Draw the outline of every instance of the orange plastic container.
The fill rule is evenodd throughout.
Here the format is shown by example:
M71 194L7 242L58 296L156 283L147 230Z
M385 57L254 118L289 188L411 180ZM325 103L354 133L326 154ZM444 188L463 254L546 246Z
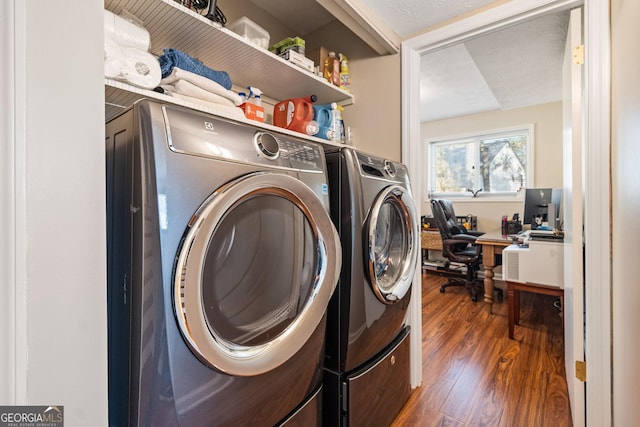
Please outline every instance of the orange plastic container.
M295 98L282 101L278 103L274 106L273 121L275 126L284 128L300 132L305 133L308 123L313 120L314 112L313 107L313 103L316 99L315 95L303 98Z
M244 112L246 118L262 122L266 121L265 120L264 106L259 106L248 102L241 104L240 107Z

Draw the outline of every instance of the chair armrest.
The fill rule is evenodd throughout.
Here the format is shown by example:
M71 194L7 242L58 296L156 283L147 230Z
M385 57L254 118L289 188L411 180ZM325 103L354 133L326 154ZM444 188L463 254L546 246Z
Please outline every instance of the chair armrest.
M443 251L443 255L451 261L462 262L466 263L469 262L477 262L481 255L482 249L482 245L476 245L475 243L476 237L464 234L462 235L456 235L449 239L443 240L442 245Z
M448 243L450 241L455 241L455 243L461 243L474 244L477 239L478 238L474 236L469 234L457 234L452 236L452 239L446 239Z
M474 230L469 230L468 233L470 235L477 237L481 236L485 234L485 232L478 231Z

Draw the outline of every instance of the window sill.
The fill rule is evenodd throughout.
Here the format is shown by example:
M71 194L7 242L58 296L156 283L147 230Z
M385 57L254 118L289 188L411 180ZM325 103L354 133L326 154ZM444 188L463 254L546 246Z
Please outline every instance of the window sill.
M477 203L524 203L524 192L521 191L514 194L506 194L500 195L482 194L480 193L475 197L470 194L450 193L431 194L427 196L427 200L442 198L450 200L454 202Z

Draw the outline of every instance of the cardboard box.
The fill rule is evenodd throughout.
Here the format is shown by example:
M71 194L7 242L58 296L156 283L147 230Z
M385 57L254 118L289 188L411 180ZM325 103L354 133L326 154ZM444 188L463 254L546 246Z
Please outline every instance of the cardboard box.
M309 59L303 55L293 50L288 50L281 54L280 55L281 57L295 64L296 65L313 72L314 68L314 64L312 60Z
M244 112L246 118L248 119L255 120L261 122L265 122L265 111L263 106L258 106L251 103L246 102L239 106Z
M329 55L330 50L324 47L320 47L309 51L306 56L314 62L315 66L319 67L320 72L322 72L324 67L324 61Z
M305 40L299 37L287 37L269 48L270 51L278 55L282 54L288 50L293 50L304 55L305 53Z

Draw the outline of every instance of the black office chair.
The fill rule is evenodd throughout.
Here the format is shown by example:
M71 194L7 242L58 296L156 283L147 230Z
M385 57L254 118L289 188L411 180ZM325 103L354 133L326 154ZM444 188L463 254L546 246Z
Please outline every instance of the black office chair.
M482 261L482 246L475 244L476 238L483 233L474 232L474 235L470 234L467 229L457 223L455 213L451 201L444 199L432 199L431 203L433 215L441 235L443 249L442 254L451 262L464 263L466 267L466 274L465 278L452 277L444 284L440 288L440 292L444 293L446 288L452 286L465 286L470 292L472 301L477 301L479 291L483 288L481 283L477 281L477 272Z

